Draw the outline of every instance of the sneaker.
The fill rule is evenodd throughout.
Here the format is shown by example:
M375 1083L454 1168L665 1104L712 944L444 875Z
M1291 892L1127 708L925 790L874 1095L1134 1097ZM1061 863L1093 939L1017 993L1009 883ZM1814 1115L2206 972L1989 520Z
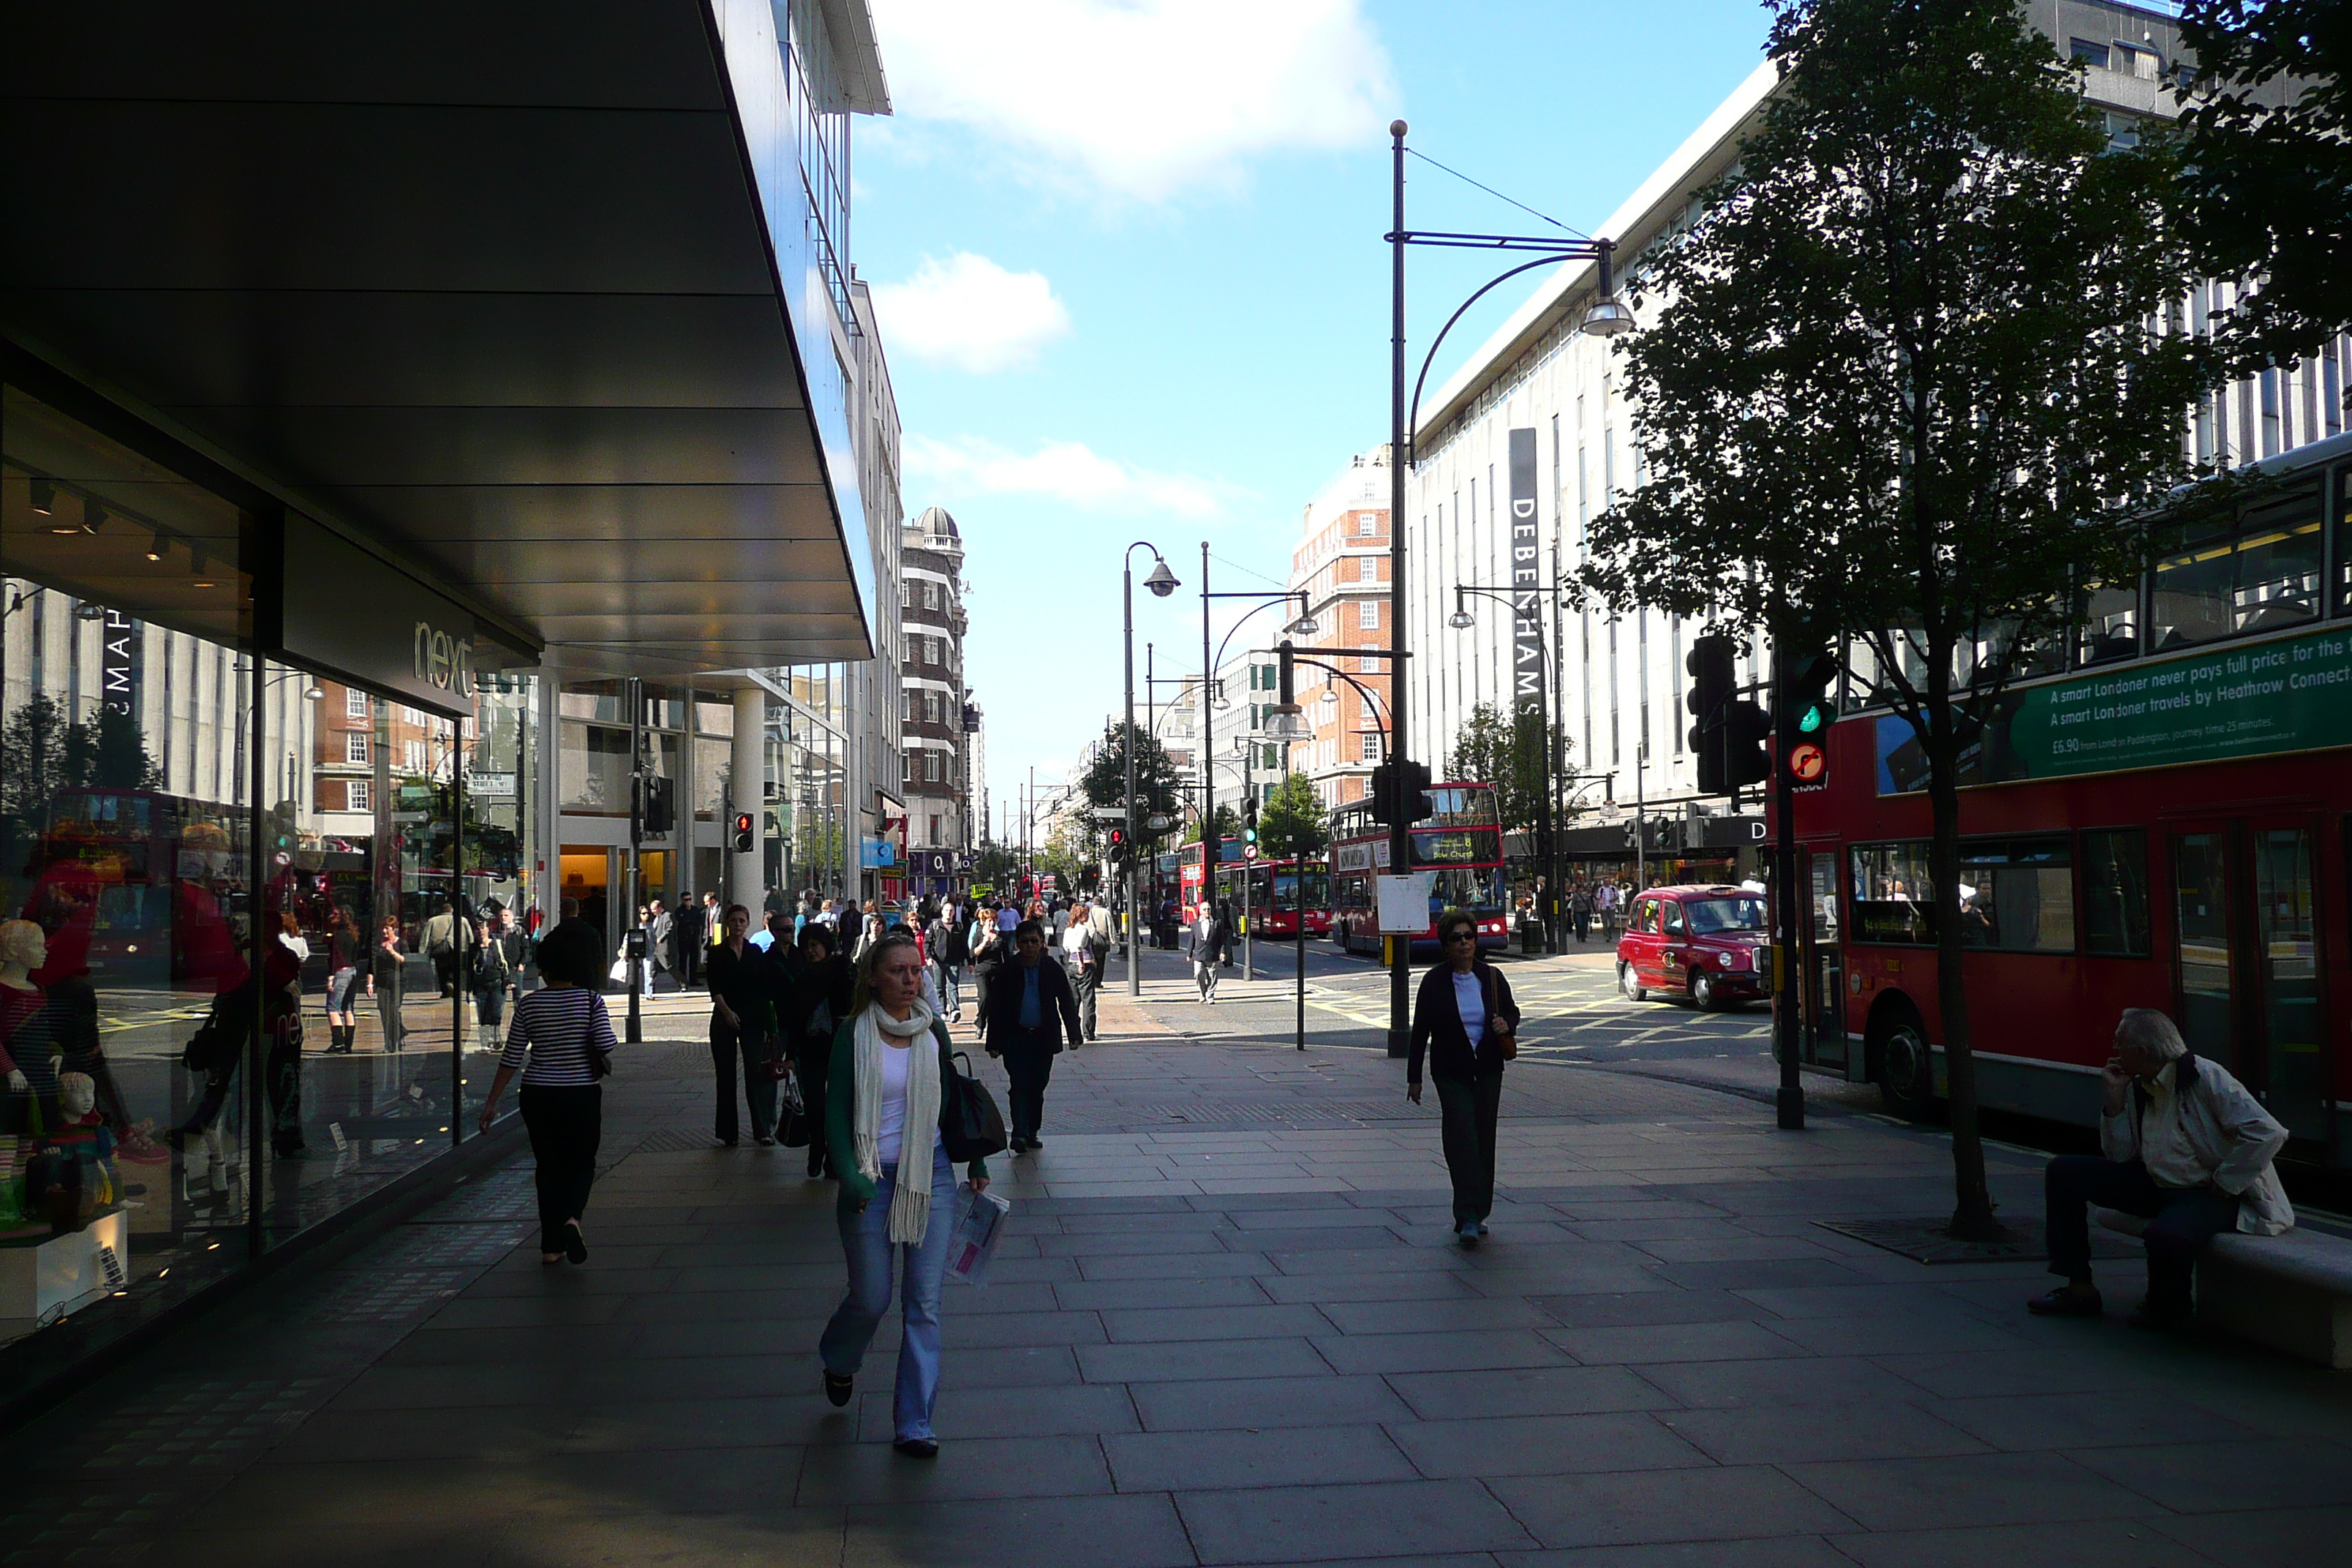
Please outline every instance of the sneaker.
M2103 1301L2096 1289L2077 1292L2070 1287L2061 1287L2027 1301L2027 1310L2035 1315L2053 1317L2096 1317L2103 1313Z

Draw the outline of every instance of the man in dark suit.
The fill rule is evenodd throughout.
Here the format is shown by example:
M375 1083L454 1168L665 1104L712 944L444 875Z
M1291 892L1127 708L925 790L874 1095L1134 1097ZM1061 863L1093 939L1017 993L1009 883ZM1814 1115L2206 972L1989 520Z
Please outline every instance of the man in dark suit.
M987 1051L1003 1058L1011 1083L1011 1149L1015 1153L1043 1146L1037 1132L1054 1057L1063 1050L1065 1038L1074 1044L1083 1037L1076 1000L1062 964L1045 960L1045 931L1038 921L1024 921L1013 931L1013 959L998 970L987 992Z

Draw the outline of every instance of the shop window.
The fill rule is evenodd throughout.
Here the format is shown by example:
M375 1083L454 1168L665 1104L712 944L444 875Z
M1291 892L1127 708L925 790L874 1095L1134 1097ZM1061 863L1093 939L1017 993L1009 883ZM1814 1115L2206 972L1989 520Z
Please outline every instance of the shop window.
M1934 942L1932 882L1928 871L1928 845L1924 841L1854 846L1851 851L1852 935L1855 942L1931 946Z
M2054 836L2015 840L1969 841L1960 846L1960 917L1963 943L1969 947L2012 952L2072 952L2076 945L2071 850L2066 837Z
M2136 828L2085 831L2082 836L2081 881L2084 945L2086 953L2144 958L2151 952L2145 831Z

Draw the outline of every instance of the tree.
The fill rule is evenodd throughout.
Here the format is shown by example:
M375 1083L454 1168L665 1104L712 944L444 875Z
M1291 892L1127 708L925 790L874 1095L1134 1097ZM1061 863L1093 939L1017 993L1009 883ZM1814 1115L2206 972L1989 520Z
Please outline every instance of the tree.
M1260 808L1259 840L1262 852L1274 858L1290 858L1321 852L1329 840L1321 798L1306 774L1289 773Z
M2210 344L2161 324L2195 277L2186 246L2161 206L2178 159L2161 136L2116 147L2080 101L2081 71L2022 26L2012 0L1778 0L1769 46L1781 85L1697 225L1638 276L1636 300L1660 309L1622 348L1649 479L1592 525L1581 585L1612 606L1650 605L1728 626L1765 624L1781 650L1832 646L1871 701L1889 704L1926 752L1933 824L1930 863L1957 1194L1955 1235L1999 1235L1984 1179L1958 908L1960 756L1990 721L2010 679L2043 667L2084 590L2140 571L2147 518L2191 471L2183 439L2187 407L2213 374Z
M1498 811L1506 831L1533 829L1551 775L1545 747L1549 734L1565 758L1565 744L1538 704L1524 701L1507 717L1496 704L1477 703L1460 727L1445 764L1449 779L1485 782L1495 784Z
M1137 844L1139 851L1149 853L1160 838L1143 826L1143 818L1151 814L1173 816L1183 780L1158 737L1139 726L1136 730ZM1103 742L1084 773L1080 787L1089 805L1116 806L1124 803L1127 795L1126 758L1122 720L1106 722Z
M2195 75L2176 71L2176 92L2182 98L2185 170L2176 187L2178 213L2206 271L2218 278L2257 279L2260 287L2223 321L2224 336L2242 351L2242 363L2287 363L2317 351L2336 335L2352 328L2352 6L2340 0L2188 0L2181 12L2181 41L2193 57Z

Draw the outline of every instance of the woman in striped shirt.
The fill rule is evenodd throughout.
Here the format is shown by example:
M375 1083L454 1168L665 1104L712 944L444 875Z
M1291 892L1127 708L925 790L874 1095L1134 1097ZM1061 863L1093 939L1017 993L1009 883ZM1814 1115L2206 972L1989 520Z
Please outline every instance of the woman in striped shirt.
M544 988L523 996L516 1005L505 1049L480 1113L480 1127L488 1131L505 1088L520 1072L520 1107L536 1161L536 1182L542 1230L542 1264L585 1261L587 1251L579 1222L591 1190L601 1132L601 1083L616 1040L600 988L604 973L604 942L596 929L575 918L562 921L539 945L537 959Z

